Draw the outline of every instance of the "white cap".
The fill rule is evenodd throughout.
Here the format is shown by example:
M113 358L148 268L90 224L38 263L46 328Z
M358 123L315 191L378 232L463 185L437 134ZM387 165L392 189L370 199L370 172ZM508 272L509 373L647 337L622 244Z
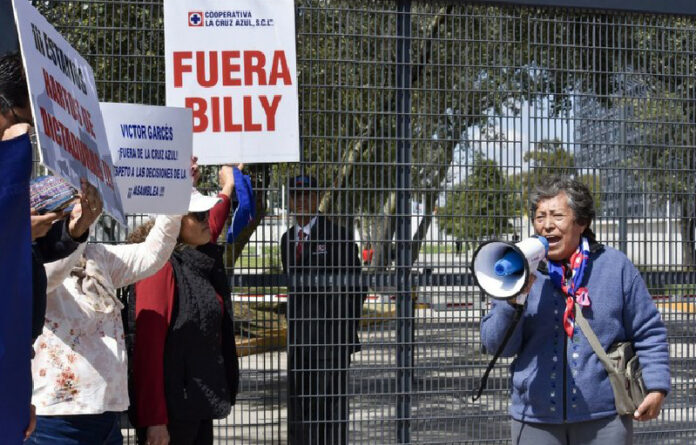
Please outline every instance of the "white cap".
M191 194L190 201L188 209L189 212L203 212L208 211L218 203L222 200L217 197L212 197L203 195L197 190L193 187Z

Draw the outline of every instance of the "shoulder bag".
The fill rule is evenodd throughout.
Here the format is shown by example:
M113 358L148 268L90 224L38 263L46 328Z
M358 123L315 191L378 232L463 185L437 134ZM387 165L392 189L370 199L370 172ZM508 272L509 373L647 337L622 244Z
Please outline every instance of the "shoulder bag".
M641 404L647 393L642 376L642 370L637 356L630 341L613 343L609 350L605 352L595 334L584 317L580 306L576 304L575 320L587 338L595 353L604 366L608 374L614 395L617 414L622 415L633 414L637 408Z

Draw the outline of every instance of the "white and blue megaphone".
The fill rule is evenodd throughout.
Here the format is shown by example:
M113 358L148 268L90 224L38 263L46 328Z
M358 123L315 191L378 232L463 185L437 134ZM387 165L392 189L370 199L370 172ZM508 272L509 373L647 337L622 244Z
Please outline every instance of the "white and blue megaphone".
M534 236L515 244L510 242L497 240L487 242L479 246L474 254L472 262L472 271L474 275L476 284L488 295L496 299L508 299L514 297L518 297L527 286L531 276L536 270L540 262L545 259L549 248L546 238L539 236Z

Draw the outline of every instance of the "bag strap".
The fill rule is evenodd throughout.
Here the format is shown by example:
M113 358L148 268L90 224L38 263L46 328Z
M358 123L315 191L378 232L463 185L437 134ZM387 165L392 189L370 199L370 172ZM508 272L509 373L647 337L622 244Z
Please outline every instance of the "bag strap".
M477 401L481 396L484 389L486 388L489 375L498 359L509 341L515 329L521 318L524 309L524 305L516 305L513 317L505 333L502 341L493 357L490 361L484 373L479 382L479 385L472 396L472 401Z
M588 340L595 353L604 366L607 373L615 373L617 372L615 367L611 360L606 353L593 330L591 328L589 324L582 314L582 308L575 302L575 320Z

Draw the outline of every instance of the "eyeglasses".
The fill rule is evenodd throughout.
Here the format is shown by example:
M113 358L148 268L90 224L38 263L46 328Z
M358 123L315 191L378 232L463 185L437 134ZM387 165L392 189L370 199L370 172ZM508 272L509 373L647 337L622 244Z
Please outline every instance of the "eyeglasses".
M196 220L201 223L207 221L209 218L209 211L205 211L203 212L189 212L189 216L190 215Z

